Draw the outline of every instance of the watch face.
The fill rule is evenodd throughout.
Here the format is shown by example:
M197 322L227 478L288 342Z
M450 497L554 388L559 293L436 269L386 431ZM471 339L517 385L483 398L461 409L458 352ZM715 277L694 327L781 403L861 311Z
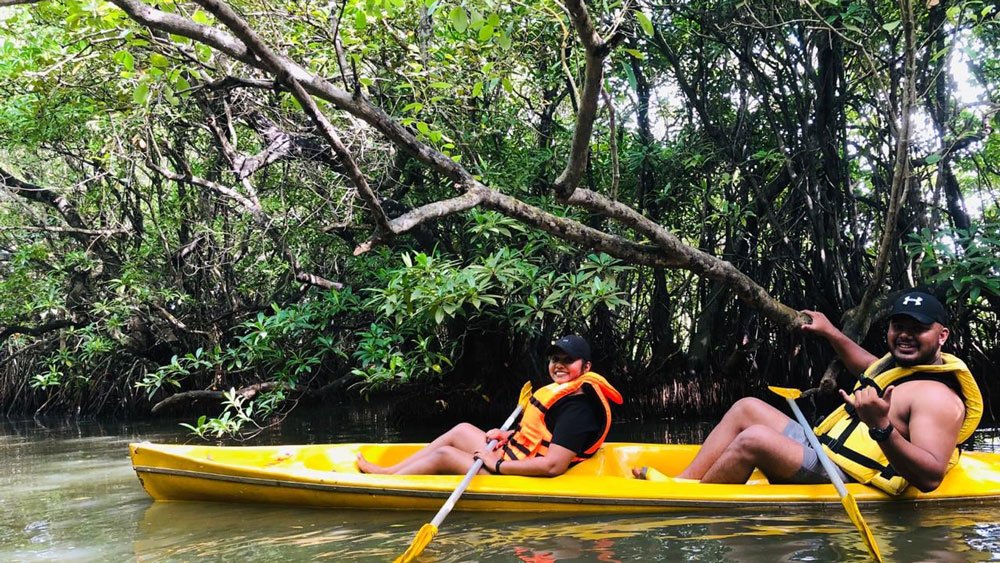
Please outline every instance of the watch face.
M894 428L891 424L884 428L869 428L869 434L872 439L878 442L886 440L889 436Z

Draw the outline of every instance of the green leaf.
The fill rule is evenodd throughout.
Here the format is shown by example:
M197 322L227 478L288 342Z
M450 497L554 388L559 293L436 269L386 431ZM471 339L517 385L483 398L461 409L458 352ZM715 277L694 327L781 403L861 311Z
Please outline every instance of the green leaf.
M355 28L359 31L364 31L367 26L367 16L364 11L358 10L355 14L354 22Z
M651 38L654 34L654 30L653 25L651 21L647 15L642 12L638 10L635 12L636 18L645 34Z
M471 95L474 97L481 97L483 92L483 84L481 81L477 81L473 86Z
M483 26L480 30L478 36L478 41L483 42L489 41L493 37L494 33L494 27L488 24Z
M457 32L462 33L466 31L469 25L469 21L468 16L464 8L459 6L452 9L449 15L452 26Z
M170 64L168 59L164 56L158 53L151 54L149 59L150 63L153 67L160 68L167 68Z
M114 60L123 66L126 70L130 71L134 71L134 57L127 51L118 51L114 56Z
M212 49L206 45L200 44L195 44L195 51L200 62L206 62L210 60L212 56Z
M482 27L484 22L483 18L482 13L474 8L470 8L470 17L469 26L473 31L478 30Z
M931 154L924 158L927 165L933 165L937 163L942 159L942 155L936 153Z
M424 106L418 102L413 102L404 106L401 110L403 113L410 112L416 114L420 112Z
M890 22L883 25L882 28L887 31L891 32L898 28L901 24L901 20L895 20L897 21Z
M622 61L622 67L625 73L630 87L632 91L636 91L638 87L637 84L637 80L632 68L631 69L631 65L624 61Z
M422 121L417 121L416 126L417 130L424 135L429 135L430 129L427 123Z
M645 60L645 54L640 51L633 49L626 48L624 51L633 57L640 60Z
M133 93L133 102L139 105L144 105L147 101L149 97L149 85L148 81L142 81L136 88Z
M504 50L509 50L512 45L512 40L509 33L501 33L500 38L499 36L498 42L499 46Z
M195 22L199 24L206 25L212 25L212 16L203 10L200 9L195 11L191 18Z
M181 93L185 93L192 88L190 84L183 76L178 76L173 83L173 87L174 91Z

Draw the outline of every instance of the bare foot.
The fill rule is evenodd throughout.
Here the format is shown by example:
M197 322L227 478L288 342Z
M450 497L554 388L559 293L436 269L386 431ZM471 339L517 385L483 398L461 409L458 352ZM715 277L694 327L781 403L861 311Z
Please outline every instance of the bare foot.
M632 468L631 472L636 479L640 479L644 480L646 479L648 467L644 466L642 467L638 467Z
M390 473L387 468L377 465L365 459L362 454L358 453L356 461L357 467L362 473L371 474L388 474Z

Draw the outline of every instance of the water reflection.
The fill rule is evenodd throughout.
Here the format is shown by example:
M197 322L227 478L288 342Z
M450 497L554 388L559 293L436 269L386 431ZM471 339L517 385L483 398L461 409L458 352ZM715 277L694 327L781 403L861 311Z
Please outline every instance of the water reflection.
M839 509L792 512L770 511L714 512L667 515L597 516L490 513L454 513L425 552L427 561L449 562L468 561L738 561L767 563L802 561L865 561L868 556L855 529ZM246 558L265 561L295 553L295 558L329 558L336 561L389 560L400 554L431 515L395 512L318 510L195 503L153 503L147 508L138 527L133 555L140 561ZM959 506L950 510L939 507L869 507L864 511L888 561L984 561L996 558L1000 547L1000 513L996 506Z
M349 511L203 503L152 503L142 490L128 463L126 443L138 440L185 442L188 438L175 422L148 424L49 421L0 422L0 561L267 561L280 560L387 561L401 553L432 514L382 511ZM608 516L453 512L421 560L445 562L486 561L716 561L775 562L868 560L857 532L840 509L775 510ZM862 509L888 561L1000 561L1000 505L992 504L867 506ZM289 422L255 443L293 443L367 441L422 441L439 433L440 427L387 427L377 413L349 419L332 415ZM711 424L668 422L614 425L614 440L699 442ZM975 449L997 451L996 431L977 433Z
M212 557L226 559L230 556L260 561L288 558L289 554L332 557L338 560L387 560L398 554L385 542L409 530L409 517L375 512L361 514L344 511L221 505L209 503L154 503L145 511L134 543L135 557L137 561L190 560ZM397 523L401 518L406 524Z

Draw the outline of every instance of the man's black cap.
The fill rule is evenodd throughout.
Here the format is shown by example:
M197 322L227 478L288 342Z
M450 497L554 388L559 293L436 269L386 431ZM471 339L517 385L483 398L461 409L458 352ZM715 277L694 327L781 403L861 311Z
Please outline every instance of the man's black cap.
M552 343L548 350L548 355L552 355L556 350L560 350L568 355L575 360L582 359L585 361L591 361L591 350L589 345L585 339L578 335L569 335L564 336Z
M890 312L890 318L899 315L906 315L923 324L929 325L936 322L946 326L948 321L948 314L945 308L937 298L926 292L913 290L903 293L895 301Z

